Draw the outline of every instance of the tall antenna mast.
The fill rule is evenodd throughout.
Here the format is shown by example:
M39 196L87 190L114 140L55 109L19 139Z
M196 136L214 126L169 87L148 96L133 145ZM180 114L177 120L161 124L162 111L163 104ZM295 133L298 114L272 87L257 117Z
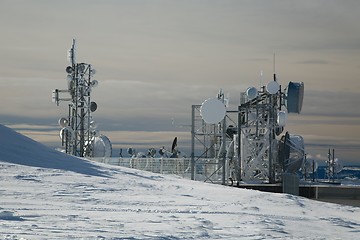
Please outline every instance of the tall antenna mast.
M59 119L59 123L62 128L60 132L60 136L62 140L62 144L65 148L66 153L81 157L92 156L93 154L93 142L96 132L94 128L91 113L97 109L97 104L90 100L91 88L97 86L98 82L97 80L92 80L92 78L95 73L95 69L93 69L92 65L85 63L76 63L76 41L73 39L71 48L68 52L68 59L71 65L66 68L67 75L68 89L62 90L57 89L53 90L53 100L58 106L60 101L69 101L68 110L68 117ZM66 98L60 98L59 93L63 92L69 93L70 97Z
M76 55L75 57L76 51L76 41L74 38L72 44L71 50L70 48L68 54L68 61L73 65L77 64L76 63Z

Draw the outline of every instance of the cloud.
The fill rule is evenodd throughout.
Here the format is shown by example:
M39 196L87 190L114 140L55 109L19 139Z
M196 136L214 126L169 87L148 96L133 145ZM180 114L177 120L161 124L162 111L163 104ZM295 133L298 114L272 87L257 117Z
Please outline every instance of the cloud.
M327 60L315 59L309 59L311 60L306 60L298 62L300 64L314 64L321 65L332 64L332 62Z
M360 102L359 93L354 92L342 91L325 91L309 90L305 89L302 115L324 116L328 116L351 117L360 117Z

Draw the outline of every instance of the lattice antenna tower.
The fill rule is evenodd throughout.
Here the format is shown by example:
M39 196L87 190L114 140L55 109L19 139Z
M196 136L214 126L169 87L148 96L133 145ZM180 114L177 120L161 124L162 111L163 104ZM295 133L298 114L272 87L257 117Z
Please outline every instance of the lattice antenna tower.
M276 137L280 135L283 131L286 123L287 113L299 113L301 112L304 90L304 82L299 83L289 82L286 90L282 90L276 78L274 63L274 79L265 86L261 87L260 91L253 87L249 87L242 95L240 104L238 108L239 117L238 132L239 136L237 145L237 149L240 166L240 171L237 171L237 179L244 180L260 180L272 183L279 181L283 172L295 172L300 168L304 157L303 140L302 136L285 134L280 142ZM287 112L282 110L282 106L286 106Z
M92 142L96 134L96 131L92 119L91 113L97 109L97 104L91 101L91 93L92 87L98 86L98 81L91 79L95 73L95 70L91 64L83 63L76 63L76 44L75 39L73 39L72 46L68 53L68 59L71 65L66 68L68 89L62 90L57 89L53 90L53 102L59 106L59 101L68 101L68 117L59 119L59 123L62 128L60 132L60 137L62 140L62 144L65 149L66 153L81 157L92 156L93 154L93 147ZM71 96L64 98L59 96L63 93L67 93Z

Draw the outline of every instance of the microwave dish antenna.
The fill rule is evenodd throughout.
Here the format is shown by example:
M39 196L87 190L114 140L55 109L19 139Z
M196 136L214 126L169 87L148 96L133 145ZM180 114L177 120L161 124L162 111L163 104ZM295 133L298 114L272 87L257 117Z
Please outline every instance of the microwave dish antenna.
M97 80L93 80L91 83L92 87L97 87L98 85L98 81Z
M256 98L258 95L258 90L254 87L249 87L248 89L247 87L246 94L246 96L249 97L247 98L251 100Z
M223 102L217 98L209 98L203 102L200 108L200 114L202 118L206 123L211 124L216 124L223 120L226 114L226 108Z
M61 118L60 118L58 122L60 127L64 127L63 128L67 126L68 124L68 119L63 117Z
M94 137L92 140L92 157L111 157L112 153L112 145L109 139L104 135L99 135L101 136Z
M91 102L90 105L90 110L91 112L95 112L97 110L97 106L98 107L96 102Z
M268 83L266 87L266 91L270 94L272 95L276 94L279 90L280 88L279 84L275 81L272 81Z
M302 82L289 82L287 89L287 92L285 98L285 105L288 111L288 113L300 113L302 109L304 93L304 83Z

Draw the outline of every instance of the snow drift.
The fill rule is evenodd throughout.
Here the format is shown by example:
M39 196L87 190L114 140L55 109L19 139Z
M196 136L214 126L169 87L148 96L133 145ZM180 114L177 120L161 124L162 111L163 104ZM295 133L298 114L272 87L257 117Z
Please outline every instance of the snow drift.
M360 208L319 202L286 194L274 194L210 184L136 170L90 162L53 151L5 127L0 126L0 239L51 239L183 239L356 239L360 233Z
M96 167L90 162L84 159L80 159L70 155L54 150L23 135L18 133L11 129L0 124L0 160L6 162L30 166L46 168L67 170L90 175L103 175L103 173L98 166Z

